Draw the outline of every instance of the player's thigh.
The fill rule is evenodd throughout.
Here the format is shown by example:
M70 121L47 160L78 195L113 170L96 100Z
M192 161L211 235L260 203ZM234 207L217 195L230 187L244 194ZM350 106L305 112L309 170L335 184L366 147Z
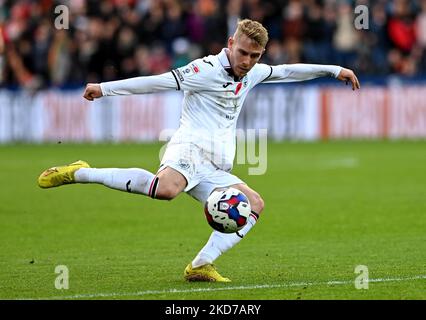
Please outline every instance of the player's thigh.
M230 186L237 189L243 192L248 198L250 202L251 208L252 210L258 214L259 214L263 211L264 207L264 202L261 196L254 190L245 184L237 184Z
M158 184L159 183L156 195L156 198L161 199L166 199L171 200L184 190L187 184L187 181L183 174L174 169L170 167L167 167L158 172L157 176L159 180Z
M218 170L215 166L211 165L205 165L198 168L196 177L195 182L197 183L194 188L189 189L188 194L197 200L204 204L205 202L214 190L224 189L230 186L234 185L245 184L240 178L222 170Z

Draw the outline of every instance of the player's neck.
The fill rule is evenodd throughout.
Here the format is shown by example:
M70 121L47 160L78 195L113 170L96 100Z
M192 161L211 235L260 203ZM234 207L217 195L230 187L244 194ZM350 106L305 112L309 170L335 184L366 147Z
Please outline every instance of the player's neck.
M237 77L239 76L235 75L231 61L230 56L230 52L228 48L225 48L225 53L227 57L229 64L230 67L225 69L230 76L233 77L235 82L237 82L241 81L242 77Z

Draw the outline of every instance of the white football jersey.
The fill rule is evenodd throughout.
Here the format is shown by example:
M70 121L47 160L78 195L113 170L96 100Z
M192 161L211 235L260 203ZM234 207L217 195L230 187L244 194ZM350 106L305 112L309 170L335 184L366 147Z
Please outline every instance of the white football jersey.
M185 66L172 71L176 81L178 89L184 91L184 96L179 129L172 138L170 143L190 142L201 147L207 157L220 169L228 171L232 168L236 147L236 128L237 120L244 102L250 90L259 83L283 82L305 80L319 76L318 71L324 75L337 75L340 71L340 67L330 66L324 70L325 66L321 66L320 70L306 70L305 64L303 77L285 65L274 66L258 63L241 79L234 77L226 51L224 48L218 55L211 55L194 61Z
M231 169L235 153L236 139L236 123L245 99L251 88L269 77L273 68L259 63L246 75L240 79L234 78L230 64L224 48L218 55L211 55L194 61L185 66L172 71L177 83L178 89L184 91L184 96L179 129L172 138L170 144L176 143L189 142L197 145L204 151L204 155L212 161L219 168L227 171Z
M170 140L169 144L189 143L200 147L206 157L218 168L227 171L232 169L236 145L236 124L243 104L250 90L259 83L290 82L307 80L323 76L332 76L337 77L341 70L340 66L326 65L298 64L270 66L265 64L258 63L241 79L234 77L227 54L228 49L224 48L218 55L210 55L193 61L185 66L157 76L139 77L123 80L100 83L103 96L116 95L141 94L176 89L184 92L181 117L179 128Z

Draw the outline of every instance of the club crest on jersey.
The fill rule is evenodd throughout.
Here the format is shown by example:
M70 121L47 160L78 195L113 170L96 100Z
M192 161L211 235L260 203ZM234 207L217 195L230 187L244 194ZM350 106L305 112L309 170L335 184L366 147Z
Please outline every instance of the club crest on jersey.
M190 168L190 164L188 160L184 159L179 159L178 163L179 167L185 170L189 170Z
M246 87L247 87L248 81L247 76L243 76L245 77L242 79L243 86Z

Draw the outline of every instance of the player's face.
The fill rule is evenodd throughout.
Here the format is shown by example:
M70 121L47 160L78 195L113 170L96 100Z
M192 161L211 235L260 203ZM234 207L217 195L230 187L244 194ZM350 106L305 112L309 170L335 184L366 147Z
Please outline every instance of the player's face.
M230 63L234 73L237 77L242 77L248 73L252 68L260 59L265 49L260 45L256 42L243 34L236 37L231 37L228 39L229 57Z

